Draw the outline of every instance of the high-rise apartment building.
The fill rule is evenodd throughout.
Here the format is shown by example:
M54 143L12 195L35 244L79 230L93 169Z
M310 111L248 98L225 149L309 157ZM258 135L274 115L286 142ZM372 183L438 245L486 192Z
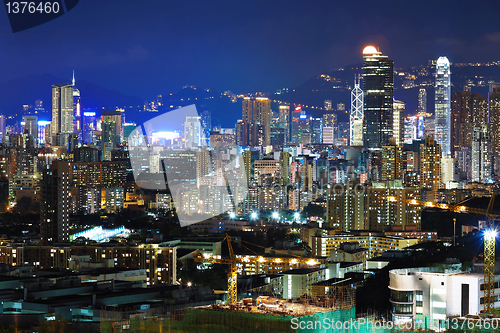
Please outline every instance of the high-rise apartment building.
M490 132L492 144L492 151L493 157L497 160L500 153L500 83L492 83L489 85L488 102L488 111L490 128Z
M487 124L483 124L474 127L472 138L471 178L472 182L488 183L491 181L492 171L491 144L491 138Z
M441 188L441 156L442 158L441 146L431 137L427 137L424 144L421 144L420 149L420 163L419 167L420 171L420 183L421 187L425 188L430 189L435 193Z
M402 145L393 145L389 146L384 146L382 149L381 172L381 180L384 181L403 180L404 176L405 164Z
M452 95L451 112L452 121L451 124L451 145L454 152L461 151L461 147L471 147L472 139L473 120L472 111L472 97L470 91L457 91Z
M269 99L265 97L257 97L255 98L245 97L242 102L242 117L243 123L240 130L242 139L241 138L242 145L261 146L266 146L270 145L271 137L270 133L271 131L271 121L272 113L270 107L271 103Z
M404 131L405 109L405 104L407 103L398 100L394 100L393 105L393 136L395 140L395 145L402 145L404 142ZM418 133L418 128L417 131Z
M363 51L363 76L364 112L364 130L363 137L364 147L370 149L378 149L385 145L388 145L391 137L393 137L393 100L394 76L393 61L388 59L388 56L384 55L373 46L366 46Z
M53 161L49 168L43 172L41 203L40 226L40 241L42 245L46 245L56 243L69 242L69 224L70 202L70 167L69 162L62 160Z
M451 80L450 63L446 57L439 57L436 64L435 83L435 131L434 136L436 141L441 147L441 152L443 157L447 157L451 156Z
M73 131L73 109L74 105L73 98L73 85L69 84L55 84L52 89L52 120L51 124L52 140L52 145L64 146L68 147L69 143L69 136Z

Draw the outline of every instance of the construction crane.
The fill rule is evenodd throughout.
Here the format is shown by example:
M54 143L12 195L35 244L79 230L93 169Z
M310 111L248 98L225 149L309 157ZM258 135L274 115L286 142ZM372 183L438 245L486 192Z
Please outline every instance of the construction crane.
M237 264L245 264L253 261L257 263L267 263L265 259L261 256L253 259L247 256L236 257L231 244L231 238L227 233L222 242L227 241L229 252L229 258L221 258L208 253L201 253L200 251L196 251L193 256L194 261L200 263L221 264L225 264L229 266L228 279L228 304L235 304L237 301L237 276L238 272L237 268ZM315 266L319 262L311 258L302 258L298 257L296 258L292 258L289 263L293 265ZM276 263L283 263L280 257L273 260ZM262 247L262 246L246 242L244 242L255 246ZM286 252L282 252L283 253L288 255ZM282 251L275 251L278 252Z
M493 313L494 305L495 275L495 241L497 233L494 227L494 221L500 221L500 215L491 214L495 200L496 192L494 189L487 208L487 210L469 207L462 205L463 201L457 204L452 204L440 203L432 201L423 201L415 199L406 200L407 203L411 205L418 205L431 208L438 208L459 213L472 213L486 216L486 221L484 233L484 313L489 314ZM393 196L389 196L387 199L391 202L397 202L398 200Z
M225 264L229 266L228 277L228 300L229 304L235 304L237 301L237 269L236 265L237 261L232 248L231 242L231 238L227 233L225 237L222 241L226 240L228 245L229 253L229 258L215 258L212 256L202 256L199 252L194 255L194 261L202 263Z

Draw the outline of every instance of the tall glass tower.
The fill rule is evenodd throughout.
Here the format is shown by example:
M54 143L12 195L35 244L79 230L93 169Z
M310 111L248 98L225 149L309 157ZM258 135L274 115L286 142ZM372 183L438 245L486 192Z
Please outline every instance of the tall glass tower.
M373 46L368 46L363 49L363 92L364 96L363 107L363 127L364 131L363 136L363 144L365 148L372 149L378 149L388 145L390 140L393 136L393 98L394 80L393 61L388 59L388 56L384 55Z
M441 145L442 157L451 157L451 104L450 63L446 57L439 57L436 64L435 85L435 139L437 143Z

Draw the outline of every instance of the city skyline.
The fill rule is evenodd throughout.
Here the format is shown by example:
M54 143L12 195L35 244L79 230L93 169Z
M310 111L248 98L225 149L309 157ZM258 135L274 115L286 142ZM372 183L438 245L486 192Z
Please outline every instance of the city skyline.
M434 4L371 0L338 4L330 1L174 2L88 1L67 0L34 6L34 2L5 3L11 24L17 18L54 18L46 23L20 32L0 34L4 64L0 70L0 209L0 331L37 331L140 332L210 332L307 330L380 331L376 322L390 330L442 332L461 324L465 331L496 329L500 320L500 266L495 248L500 240L500 63L500 29L495 24L498 2L486 1L472 6L446 0ZM18 4L25 4L28 12L16 13Z

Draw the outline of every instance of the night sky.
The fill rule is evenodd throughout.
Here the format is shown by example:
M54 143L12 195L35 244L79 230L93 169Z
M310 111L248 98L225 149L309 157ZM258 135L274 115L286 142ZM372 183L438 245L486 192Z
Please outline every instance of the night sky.
M159 93L175 92L188 83L200 87L242 93L256 91L274 92L278 88L296 86L324 71L361 62L361 50L365 44L374 44L395 61L396 68L426 63L444 54L453 62L485 61L500 60L500 1L384 1L238 1L167 1L82 0L73 10L55 20L34 28L14 34L10 28L5 10L0 15L0 78L2 82L32 74L50 73L57 77L71 77L71 71L75 69L77 79L84 79L99 85L144 98L151 98Z

